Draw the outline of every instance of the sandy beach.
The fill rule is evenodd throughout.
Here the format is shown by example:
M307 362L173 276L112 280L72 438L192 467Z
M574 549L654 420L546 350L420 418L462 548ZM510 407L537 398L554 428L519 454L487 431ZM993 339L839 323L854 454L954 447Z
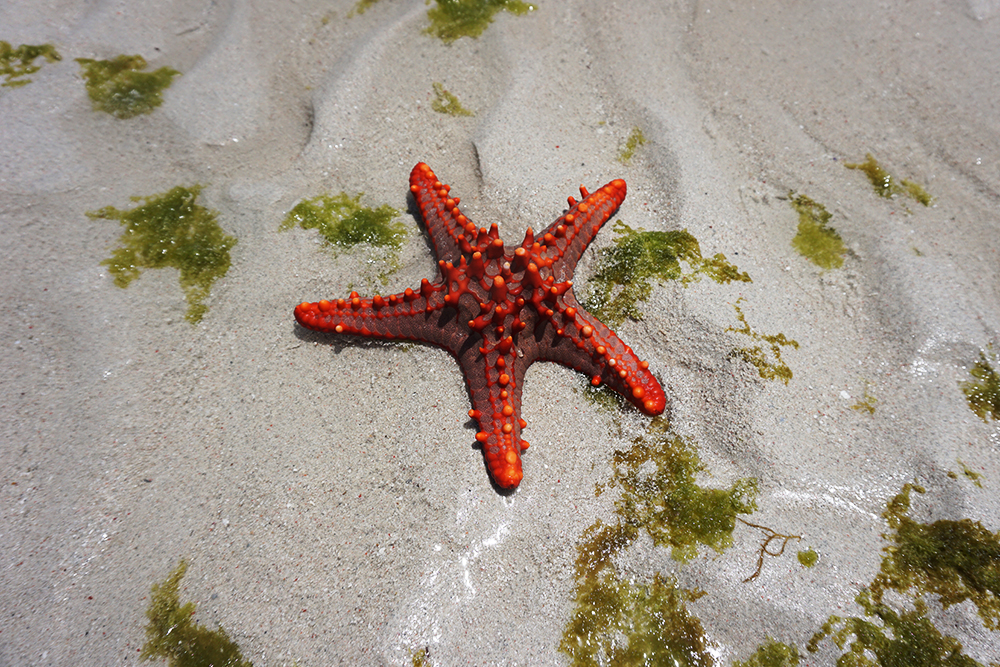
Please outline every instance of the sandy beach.
M806 647L830 616L866 618L855 598L877 577L888 543L887 502L916 481L909 517L919 523L967 519L1000 532L1000 414L977 415L967 397L975 368L1000 370L1000 5L997 0L814 3L540 1L524 15L501 11L478 37L436 37L424 0L382 0L362 10L352 0L11 2L0 7L0 41L53 45L62 60L39 59L27 85L0 88L0 462L0 666L139 664L153 585L187 561L179 596L198 607L193 620L213 630L221 626L253 665L592 665L565 648L578 607L580 547L598 526L626 525L616 454L653 438L649 416L593 401L580 374L556 363L534 363L523 385L524 479L514 493L498 492L484 466L462 370L442 348L319 334L296 325L292 310L303 301L401 292L437 275L437 260L408 192L410 170L423 161L462 198L462 211L480 227L496 223L508 245L564 214L567 197L624 178L629 194L577 265L573 288L582 295L616 237L614 220L648 232L688 230L706 259L721 253L753 282L654 280L651 295L614 331L645 360L665 391L670 432L698 454L700 488L729 489L741 479L756 480L755 506L718 550L700 542L695 557L678 561L645 524L603 571L629 590L649 592L658 580L703 594L685 605L703 630L703 664L745 661L770 638L798 649L800 665L832 666L845 651L828 638ZM148 269L122 289L106 263L124 232L118 221L86 214L200 184L198 199L236 243L195 324L176 268ZM408 231L385 280L367 248L330 249L313 230L279 228L293 206L305 199L344 192L368 207L391 206ZM109 60L124 53L179 72L153 111L125 119L93 109L77 59ZM1000 662L1000 633L987 629L971 600L945 609L928 593L929 619L978 663ZM840 265L824 269L797 249L800 195L823 207L843 246ZM861 168L869 155L898 183L915 183L933 198L925 205L903 188L881 195ZM753 575L766 529L797 538ZM474 115L436 112L436 83ZM762 372L783 364L788 383ZM885 599L905 610L914 604L898 594ZM810 568L796 556L818 554Z

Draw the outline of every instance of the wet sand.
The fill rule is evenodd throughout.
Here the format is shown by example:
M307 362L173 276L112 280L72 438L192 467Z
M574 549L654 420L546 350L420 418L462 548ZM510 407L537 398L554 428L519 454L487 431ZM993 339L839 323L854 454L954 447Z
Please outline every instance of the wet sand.
M486 474L458 364L442 349L317 336L294 325L295 303L347 295L364 253L324 251L313 232L277 230L295 202L325 192L364 192L364 204L396 207L412 231L383 292L401 291L435 275L435 257L407 203L407 177L415 162L426 161L462 198L464 212L481 226L496 222L508 243L555 220L581 183L592 189L617 177L628 181L628 195L616 217L634 228L690 231L706 257L722 252L754 282L657 285L638 320L617 329L664 384L672 430L695 444L706 469L701 485L727 487L740 477L757 477L761 493L750 521L802 537L749 583L762 533L738 524L732 548L681 564L642 539L618 567L636 583L663 572L707 593L687 608L700 619L719 665L746 658L768 636L803 647L829 615L861 615L853 598L879 569L886 502L914 478L926 486L911 514L919 520L971 518L1000 531L1000 430L972 413L960 388L982 351L1000 350L1000 10L997 1L763 4L545 1L525 17L501 13L482 35L445 44L429 35L424 1L385 0L349 18L352 2L9 3L0 12L0 38L15 45L53 43L64 60L44 65L25 87L0 89L0 328L0 471L3 481L0 527L0 665L105 665L138 663L150 587L187 558L182 600L197 603L199 623L223 626L255 665L410 664L412 653L426 647L433 665L559 665L569 661L557 648L573 610L576 549L587 526L613 521L615 493L594 494L612 476L612 456L644 432L649 419L631 411L612 415L585 399L577 373L550 363L532 365L525 382L523 416L528 423L524 482L510 496L497 493ZM204 320L189 325L176 270L148 271L124 290L102 265L122 231L114 221L89 219L84 213L197 182L225 232L237 237L231 269L213 288ZM124 121L92 110L74 58L110 58L124 52L181 71L156 112ZM841 269L822 270L792 248L798 222L790 191L823 203L848 251ZM793 379L769 382L731 352L746 344L733 305L738 303L753 331L798 341L781 351ZM843 167L870 153L892 174L924 185L934 204L877 196L862 172ZM1000 656L968 603L941 615L939 626L982 663ZM476 115L462 118L433 112L433 82L440 82ZM576 270L582 286L614 234L608 223ZM648 140L625 165L617 157L634 127ZM838 655L829 641L799 664L832 665ZM807 547L821 556L808 570L793 555ZM983 477L981 490L963 476L959 460ZM876 411L852 410L868 393Z

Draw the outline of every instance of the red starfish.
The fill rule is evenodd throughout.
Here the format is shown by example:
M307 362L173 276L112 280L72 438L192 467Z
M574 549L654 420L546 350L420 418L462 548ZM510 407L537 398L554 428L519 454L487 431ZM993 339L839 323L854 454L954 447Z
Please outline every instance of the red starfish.
M665 408L665 393L648 368L618 336L579 305L573 293L571 278L578 260L601 227L617 210L626 195L626 183L618 178L591 194L581 186L582 202L568 197L570 209L547 228L538 241L529 227L520 246L505 246L494 223L489 230L478 228L458 210L459 201L425 163L418 163L411 172L410 185L439 260L440 277L433 283L423 279L418 289L384 297L361 298L355 291L346 299L299 304L294 317L304 327L318 331L388 339L409 339L433 344L448 350L460 363L473 404L468 414L480 424L477 435L491 476L499 487L515 488L523 478L520 454L530 445L519 436L526 423L519 417L523 382L528 367L536 360L554 361L587 374L594 386L604 382L650 416L660 414Z

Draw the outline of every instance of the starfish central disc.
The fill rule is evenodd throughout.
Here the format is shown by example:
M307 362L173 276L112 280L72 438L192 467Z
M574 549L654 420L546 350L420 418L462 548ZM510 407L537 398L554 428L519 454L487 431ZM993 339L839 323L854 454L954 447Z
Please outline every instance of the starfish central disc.
M389 339L408 339L436 345L448 350L461 365L473 406L469 414L479 425L477 436L490 474L498 487L515 488L523 478L521 455L529 444L520 437L527 424L520 418L523 381L528 367L537 360L558 362L586 374L594 385L605 383L649 415L661 414L665 407L665 393L644 362L610 329L583 309L574 297L571 277L584 250L625 199L626 183L618 178L592 193L580 186L581 201L568 197L569 209L536 238L530 227L519 246L505 246L494 223L489 229L478 227L459 211L459 201L426 164L418 163L410 174L410 189L419 208L439 262L439 277L433 282L424 279L418 289L391 295L363 298L353 291L348 298L302 303L295 308L295 319L304 327L323 332Z

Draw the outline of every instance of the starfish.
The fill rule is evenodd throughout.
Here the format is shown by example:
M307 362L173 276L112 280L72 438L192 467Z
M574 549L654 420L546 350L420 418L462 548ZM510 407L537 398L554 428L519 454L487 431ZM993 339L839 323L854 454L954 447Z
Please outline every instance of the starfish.
M346 298L299 304L293 314L300 325L315 331L393 340L406 339L432 344L448 350L460 363L473 405L468 414L480 427L475 439L480 443L489 473L499 488L515 489L523 478L521 454L530 444L520 436L527 423L520 418L523 382L527 369L534 361L554 361L589 375L592 385L607 384L649 416L663 413L666 395L648 367L615 333L580 306L573 292L571 279L577 262L605 222L616 212L626 196L626 182L617 178L591 194L581 185L581 201L568 197L569 209L536 238L530 227L519 246L505 246L494 223L489 230L475 226L458 208L459 201L425 163L418 163L410 174L410 188L424 220L438 262L439 274L433 283L424 278L418 288L391 295L362 298L354 291Z

